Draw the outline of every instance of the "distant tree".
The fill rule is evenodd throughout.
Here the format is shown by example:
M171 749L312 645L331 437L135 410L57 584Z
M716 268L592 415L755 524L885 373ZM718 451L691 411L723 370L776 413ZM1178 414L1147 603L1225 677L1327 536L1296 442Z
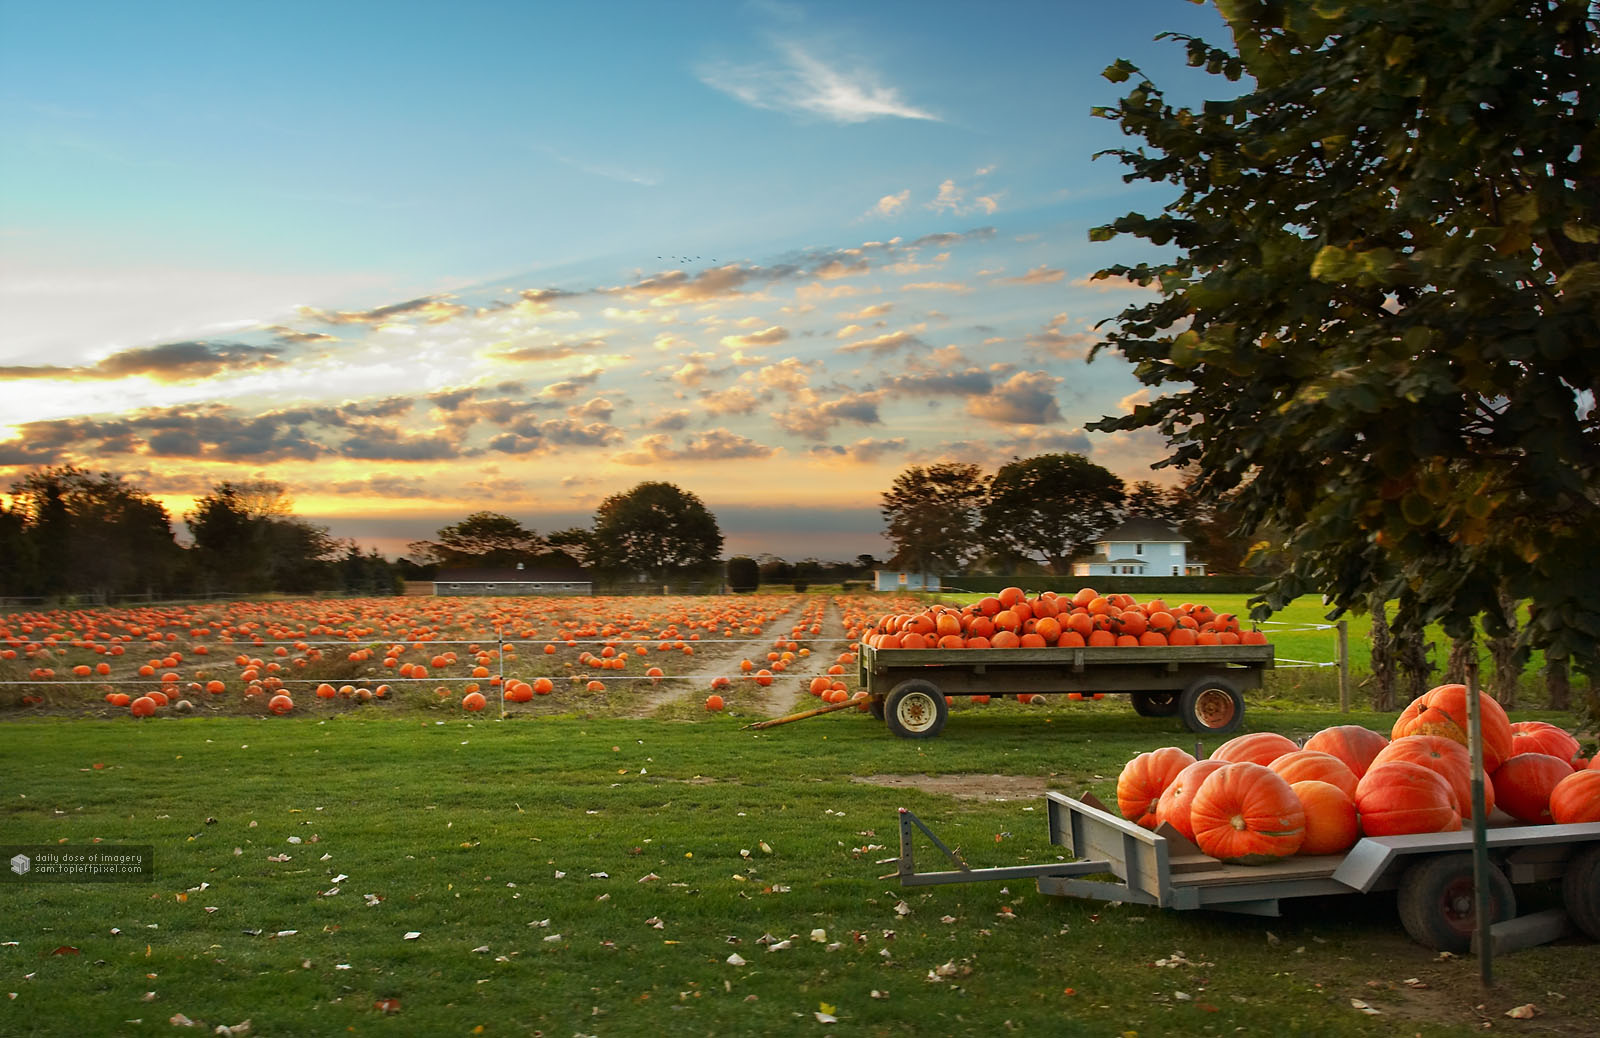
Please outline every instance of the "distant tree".
M795 564L792 579L792 586L795 592L803 592L823 575L824 568L821 562L814 558L807 558Z
M1096 274L1160 291L1121 312L1106 340L1157 393L1127 414L1090 425L1098 431L1156 430L1173 448L1168 463L1195 466L1200 496L1230 499L1245 528L1282 530L1289 565L1266 587L1257 616L1304 594L1323 595L1335 614L1412 591L1416 604L1396 624L1440 623L1451 638L1509 635L1501 595L1531 604L1517 644L1600 670L1600 407L1600 233L1596 127L1600 125L1600 7L1590 0L1391 0L1383 4L1219 3L1233 47L1185 39L1189 64L1225 78L1228 98L1177 108L1129 62L1117 61L1105 74L1132 87L1116 107L1098 110L1138 143L1114 152L1128 168L1125 179L1159 185L1171 200L1159 215L1132 213L1090 233L1095 241L1133 234L1170 254Z
M727 566L727 579L730 589L735 592L753 592L760 587L760 569L756 560L746 556L737 556L729 559Z
M794 574L794 568L792 564L785 560L769 553L763 553L757 558L760 578L763 583L770 585L790 582Z
M173 537L170 517L163 505L120 475L104 472L96 474L68 465L33 471L11 486L13 509L22 519L24 537L32 542L31 557L38 559L40 593L93 593L110 595L166 591L182 566L182 552Z
M889 491L881 495L880 511L887 524L885 535L897 550L891 565L931 574L960 572L978 552L975 534L979 519L979 511L988 487L979 466L965 463L938 463L927 467L911 466L896 477Z
M544 538L552 551L564 555L573 566L588 567L595 564L595 546L594 536L591 530L579 527L572 527L550 533Z
M436 541L412 542L407 552L420 563L432 562L446 567L510 568L520 563L527 564L547 549L547 542L535 532L526 528L517 520L499 513L478 511L460 522L439 528Z
M592 532L598 568L614 573L643 573L655 581L713 566L724 542L714 516L697 496L666 482L643 482L627 492L610 496L598 507Z
M1057 453L1016 460L1001 467L990 482L978 531L984 542L1010 551L1023 558L1038 558L1056 575L1067 575L1072 558L1088 553L1093 542L1116 522L1125 497L1123 481L1106 469L1077 454Z
M211 492L198 498L183 518L192 536L199 570L210 587L239 592L279 591L300 593L340 587L342 580L334 568L344 551L325 529L293 514L292 496L282 484L270 481L226 482L216 483Z
M856 556L854 561L855 577L870 577L875 569L881 568L882 564L873 555L864 553Z
M400 571L375 549L364 554L354 540L346 539L338 542L342 555L337 565L344 589L347 593L364 595L387 596L399 593L401 589Z
M1189 517L1185 496L1180 488L1163 486L1152 481L1142 480L1127 488L1126 498L1119 511L1122 518L1142 517L1155 520L1177 528Z
M39 573L37 562L36 546L29 537L27 516L18 509L7 508L4 502L0 500L0 596L31 596L39 593Z

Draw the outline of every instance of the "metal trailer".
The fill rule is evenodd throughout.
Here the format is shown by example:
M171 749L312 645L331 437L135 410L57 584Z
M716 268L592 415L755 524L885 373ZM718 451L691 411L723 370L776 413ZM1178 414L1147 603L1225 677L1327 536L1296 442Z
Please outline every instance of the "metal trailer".
M1362 838L1346 854L1287 858L1257 867L1229 864L1208 856L1167 825L1151 832L1117 815L1089 795L1077 799L1047 792L1049 837L1076 861L973 870L910 811L900 808L900 850L897 875L903 887L1034 877L1040 893L1155 906L1177 910L1208 909L1263 916L1278 916L1283 899L1396 890L1399 919L1411 938L1430 949L1460 953L1473 947L1475 928L1471 831ZM1505 815L1494 815L1487 833L1490 866L1493 953L1549 942L1577 929L1600 941L1600 822L1562 825L1491 824ZM1564 906L1517 918L1515 885L1560 880ZM920 829L957 868L949 872L916 872L912 845L913 832Z
M1275 666L1272 645L1229 645L1017 648L1013 649L879 649L862 645L857 659L860 687L870 694L870 710L898 737L927 739L937 735L948 719L947 696L1084 693L1128 694L1137 713L1150 717L1180 715L1190 731L1217 736L1234 731L1242 723L1245 707L1242 691L1261 687L1264 671Z

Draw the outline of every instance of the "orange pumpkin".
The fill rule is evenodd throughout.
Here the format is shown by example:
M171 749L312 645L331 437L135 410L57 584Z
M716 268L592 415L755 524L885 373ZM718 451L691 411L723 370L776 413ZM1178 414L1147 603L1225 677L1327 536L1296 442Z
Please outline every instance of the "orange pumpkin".
M1571 774L1561 779L1552 790L1549 799L1549 808L1552 820L1558 824L1570 824L1600 822L1600 770L1586 770Z
M1467 687L1461 684L1445 684L1430 690L1408 705L1397 720L1391 733L1392 740L1415 734L1439 735L1466 746L1468 742ZM1500 703L1481 691L1478 695L1483 739L1484 768L1492 774L1512 753L1512 738L1510 721Z
M1374 758L1373 766L1395 760L1401 760L1422 765L1439 773L1449 784L1459 813L1465 821L1472 817L1470 754L1465 746L1441 736L1427 735L1404 736L1391 743ZM1484 776L1484 794L1486 815L1494 810L1496 802L1495 786L1487 772Z
M1373 759L1389 742L1389 738L1380 733L1358 725L1342 725L1323 729L1306 740L1303 749L1328 753L1342 760L1359 779L1369 768Z
M705 704L705 709L712 712L721 711L724 707L724 703L723 698L719 695L713 694L707 697Z
M1363 833L1369 836L1458 831L1461 827L1461 819L1450 784L1437 772L1416 762L1394 760L1374 765L1359 781L1355 798Z
M1560 727L1543 721L1521 721L1512 724L1512 756L1531 752L1544 753L1572 763L1579 755L1581 748L1577 739Z
M1123 817L1153 831L1157 825L1156 809L1161 795L1176 776L1195 761L1192 755L1179 747L1164 747L1135 756L1124 766L1117 782L1117 802Z
M292 711L294 707L293 700L287 695L283 694L279 694L272 697L268 703L268 709L275 714L286 714Z
M1361 835L1357 810L1353 797L1339 786L1321 780L1303 780L1291 783L1291 788L1301 802L1305 815L1305 836L1298 853L1302 855L1340 854L1349 849Z
M1227 762L1212 759L1198 761L1180 772L1164 790L1157 805L1157 829L1163 824L1168 824L1188 841L1194 842L1194 832L1191 819L1191 809L1194 798L1203 782L1215 771L1225 766Z
M1507 759L1494 774L1500 808L1518 820L1530 824L1547 824L1553 821L1550 805L1551 794L1558 783L1573 773L1571 765L1561 758L1541 753L1525 753Z
M1261 864L1295 854L1305 837L1305 810L1289 784L1266 766L1249 762L1229 762L1207 777L1194 798L1190 813L1197 846L1207 855L1236 864Z
M1294 741L1283 735L1271 732L1259 732L1238 736L1223 743L1210 755L1210 759L1231 762L1248 762L1265 766L1284 755L1300 749Z
M1284 755L1273 761L1269 767L1292 785L1302 781L1319 781L1331 784L1342 790L1349 797L1353 797L1359 779L1344 762L1335 756L1321 751L1301 749Z
M135 717L146 717L153 716L157 707L156 701L148 696L140 696L129 703L130 713Z
M473 691L464 696L461 703L462 708L468 711L476 712L483 710L486 704L486 699L481 692Z

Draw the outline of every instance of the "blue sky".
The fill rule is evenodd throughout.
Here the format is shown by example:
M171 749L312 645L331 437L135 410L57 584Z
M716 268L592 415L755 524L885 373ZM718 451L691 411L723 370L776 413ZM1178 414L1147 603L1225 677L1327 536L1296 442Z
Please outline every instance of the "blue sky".
M904 466L951 458L994 466L1044 450L1079 450L1129 479L1148 478L1158 441L1084 433L1083 424L1127 406L1140 387L1113 357L1083 363L1097 323L1139 296L1087 280L1093 270L1134 254L1131 242L1090 246L1087 228L1166 200L1093 152L1119 143L1115 126L1088 114L1121 93L1099 71L1124 56L1187 102L1219 88L1184 66L1181 44L1151 42L1163 30L1228 42L1214 10L1175 0L1127 3L905 4L25 4L0 1L0 414L0 485L36 465L69 462L128 473L179 513L218 479L273 478L289 484L304 514L388 552L478 508L507 512L542 530L585 521L605 495L661 478L699 494L721 519L729 550L832 557L885 553L876 499Z

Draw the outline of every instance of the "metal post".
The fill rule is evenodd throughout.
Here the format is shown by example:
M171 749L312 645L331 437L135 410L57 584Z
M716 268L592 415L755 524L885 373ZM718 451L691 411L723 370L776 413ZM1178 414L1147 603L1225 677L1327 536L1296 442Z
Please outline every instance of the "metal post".
M1467 660L1466 674L1469 752L1471 774L1470 789L1472 808L1474 901L1480 982L1484 988L1493 986L1492 960L1493 956L1491 891L1488 879L1489 864L1487 851L1482 726L1478 686L1478 662L1475 654Z
M1350 711L1350 693L1348 647L1348 621L1340 619L1336 625L1336 661L1340 710L1343 714Z

